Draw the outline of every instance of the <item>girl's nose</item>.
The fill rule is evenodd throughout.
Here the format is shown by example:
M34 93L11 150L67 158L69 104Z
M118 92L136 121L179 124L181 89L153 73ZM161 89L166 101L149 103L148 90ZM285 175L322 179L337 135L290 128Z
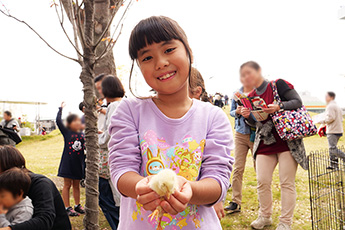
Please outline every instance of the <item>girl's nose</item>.
M159 58L155 59L157 60L155 65L155 69L158 70L164 69L163 68L168 66L169 65L169 61L165 58Z

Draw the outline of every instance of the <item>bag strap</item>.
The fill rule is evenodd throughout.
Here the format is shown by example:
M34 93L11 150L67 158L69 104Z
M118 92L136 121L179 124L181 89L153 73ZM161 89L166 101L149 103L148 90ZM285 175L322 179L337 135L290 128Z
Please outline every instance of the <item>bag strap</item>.
M5 121L4 127L7 127L8 124L14 120L14 118L10 119L9 121ZM12 128L12 127L11 126L11 128Z
M273 92L274 102L277 104L281 103L281 99L279 95L276 83L276 81L271 81L271 85Z

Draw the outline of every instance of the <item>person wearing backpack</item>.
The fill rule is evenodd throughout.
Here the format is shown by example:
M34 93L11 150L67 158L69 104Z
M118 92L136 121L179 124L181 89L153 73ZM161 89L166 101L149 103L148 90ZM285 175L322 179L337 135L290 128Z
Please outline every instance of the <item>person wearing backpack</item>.
M14 130L19 136L20 127L17 121L13 118L12 117L12 113L9 111L5 111L3 117L4 119L0 122L0 126L3 128L6 128Z
M0 129L1 127L0 134L0 145L10 145L14 146L20 142L21 142L21 137L19 131L20 131L20 127L17 121L13 118L12 117L12 113L9 111L5 111L3 117L4 118L0 123Z

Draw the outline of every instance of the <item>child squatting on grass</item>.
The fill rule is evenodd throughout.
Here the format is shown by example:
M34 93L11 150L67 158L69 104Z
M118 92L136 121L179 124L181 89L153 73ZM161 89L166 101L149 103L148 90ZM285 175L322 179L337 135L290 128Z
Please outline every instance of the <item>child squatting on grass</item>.
M33 206L30 198L26 197L31 183L31 180L27 170L14 167L0 174L0 228L5 227L10 227L17 224L22 223L26 221L31 219L33 214Z
M192 58L192 53L185 34L181 27L172 19L162 16L148 18L138 23L132 32L129 43L129 52L132 60L137 63L148 85L158 93L155 97L149 98L124 99L120 104L114 114L109 129L111 139L109 144L110 152L109 163L113 182L122 195L121 204L119 229L166 229L183 229L220 230L221 226L212 205L222 200L227 192L232 166L232 160L230 153L233 148L233 139L231 125L224 112L210 103L206 103L189 97L189 86ZM164 169L170 169L177 174L178 187L171 195L162 197L152 190L149 183L153 177ZM164 215L157 219L148 217L152 212L158 209L163 210Z

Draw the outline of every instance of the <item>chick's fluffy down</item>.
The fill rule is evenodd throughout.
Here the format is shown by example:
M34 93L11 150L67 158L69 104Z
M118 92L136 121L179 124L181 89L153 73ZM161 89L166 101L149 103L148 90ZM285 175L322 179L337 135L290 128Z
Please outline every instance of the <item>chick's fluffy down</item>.
M158 174L153 176L148 184L150 188L162 197L166 196L168 197L175 192L176 189L178 189L178 185L177 176L176 174L173 170L169 169L163 169L163 170L158 173Z

